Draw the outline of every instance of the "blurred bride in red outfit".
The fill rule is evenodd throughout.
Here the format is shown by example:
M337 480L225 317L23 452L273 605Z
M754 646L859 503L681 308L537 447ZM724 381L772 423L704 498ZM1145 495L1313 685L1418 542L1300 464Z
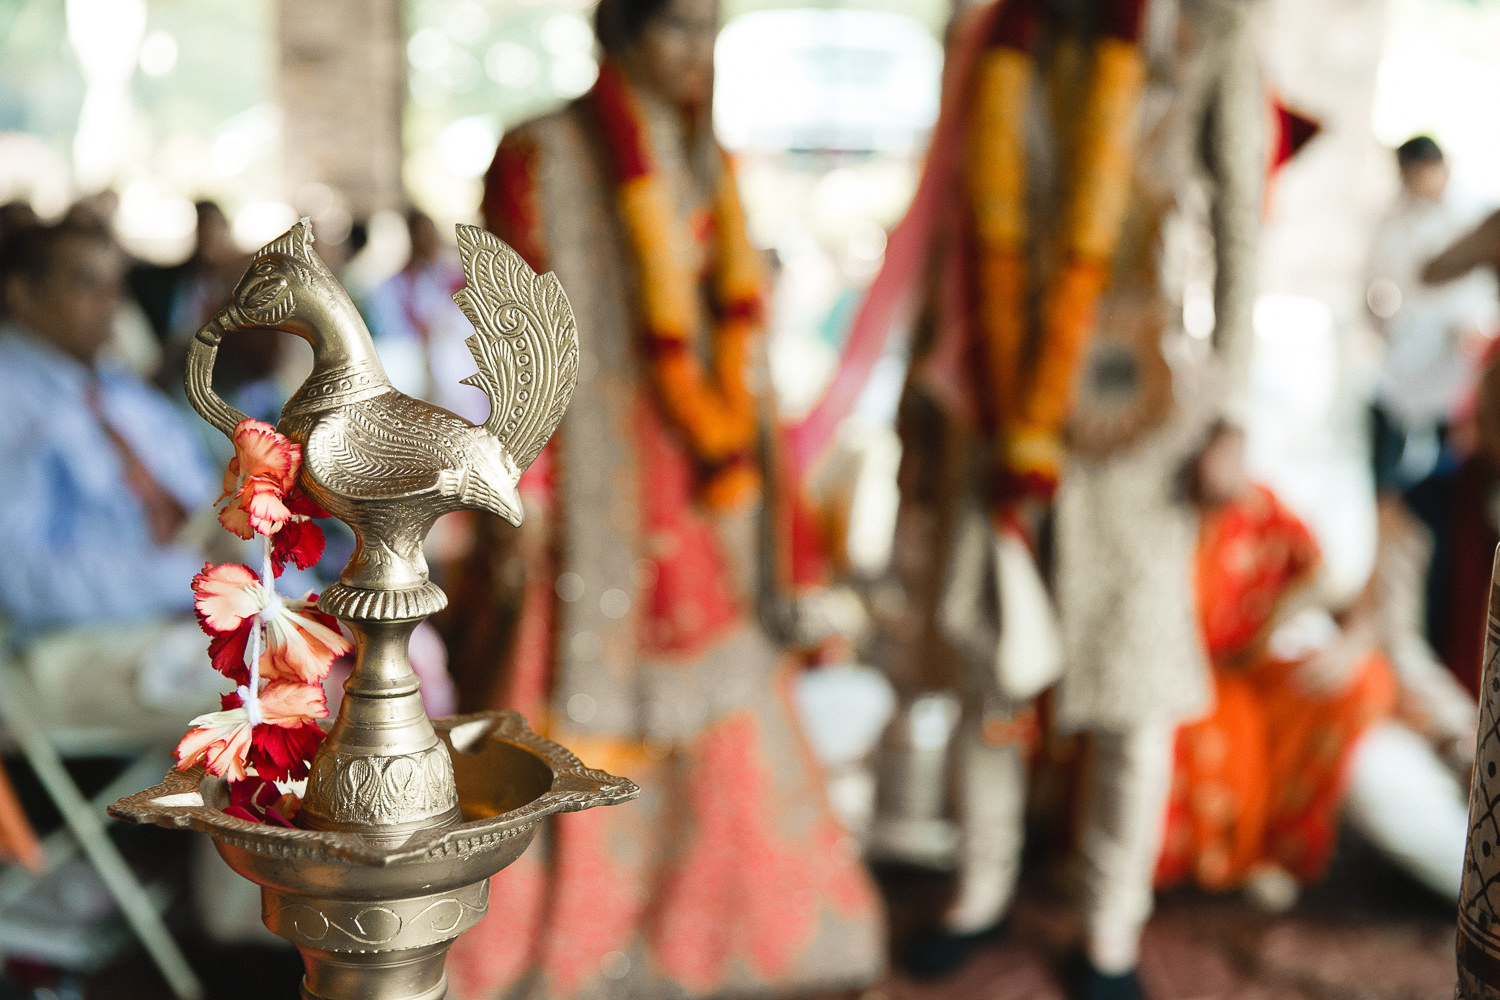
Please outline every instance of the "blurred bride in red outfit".
M595 21L605 56L595 88L565 109L507 132L488 174L483 208L486 224L538 268L556 271L576 313L581 344L579 385L559 433L523 481L528 523L517 536L489 546L479 565L493 595L511 584L511 614L461 608L454 657L469 702L514 708L590 763L633 778L644 789L640 800L619 809L560 817L547 836L493 883L489 916L454 947L448 968L455 997L669 997L790 995L866 985L880 974L883 936L877 901L853 843L826 806L821 775L799 734L788 695L793 662L756 613L776 583L761 556L791 533L764 527L762 429L769 426L758 398L761 259L748 240L732 168L711 132L712 53L719 12L715 0L602 0Z

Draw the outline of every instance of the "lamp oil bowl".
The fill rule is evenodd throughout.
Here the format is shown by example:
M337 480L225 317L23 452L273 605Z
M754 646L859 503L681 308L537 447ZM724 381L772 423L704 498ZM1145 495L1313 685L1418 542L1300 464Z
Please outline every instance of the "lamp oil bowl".
M304 449L298 483L307 495L354 530L357 548L337 583L324 589L318 605L353 632L356 657L338 717L313 759L296 830L229 816L228 784L198 768L168 774L161 784L116 802L109 811L124 820L204 831L233 870L261 886L263 919L270 930L296 944L305 961L304 1000L440 1000L447 992L444 962L449 945L486 912L489 878L520 856L544 817L625 801L639 794L633 782L588 768L564 748L531 732L519 715L504 710L431 722L425 714L407 652L407 640L420 621L447 603L430 579L420 546L437 516L458 509L486 510L519 525L522 513L516 482L558 425L576 382L578 344L571 309L554 275L537 276L514 251L481 229L459 226L459 243L468 285L453 296L476 328L468 343L479 370L468 380L488 393L493 411L482 426L391 387L366 328L346 293L315 253L306 220L256 254L229 303L200 330L190 346L185 389L198 413L229 437L244 416L213 392L212 369L220 342L241 329L275 329L301 337L313 345L313 371L282 409L277 429Z
M300 949L307 971L302 993L309 1000L436 1000L446 993L444 963L450 943L486 913L489 877L521 856L543 817L626 801L638 793L633 783L586 767L569 751L532 733L517 712L493 712L436 721L435 728L444 752L451 754L459 809L458 822L417 832L399 844L382 843L355 832L289 829L227 816L228 784L198 769L170 773L161 784L121 800L110 811L122 819L199 830L213 836L218 852L236 872L261 886L265 925Z

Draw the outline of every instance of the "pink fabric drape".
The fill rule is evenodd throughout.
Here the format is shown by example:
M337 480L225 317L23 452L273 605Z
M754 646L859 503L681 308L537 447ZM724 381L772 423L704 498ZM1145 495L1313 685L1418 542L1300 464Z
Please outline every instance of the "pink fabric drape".
M1003 0L979 10L957 30L947 58L941 106L922 176L908 212L889 234L884 262L862 301L847 336L836 373L811 411L801 421L787 427L788 451L794 474L802 480L832 443L840 425L852 411L875 366L896 338L908 338L938 234L948 222L956 225L951 235L960 236L956 209L962 204L950 193L958 175L970 102L970 85L977 59L992 34ZM943 330L931 363L943 367L962 365L964 308L961 298L967 285L962 271L964 254L954 254L944 275L939 302ZM948 401L962 410L972 409L972 401L956 398ZM948 386L963 385L967 380L939 379Z

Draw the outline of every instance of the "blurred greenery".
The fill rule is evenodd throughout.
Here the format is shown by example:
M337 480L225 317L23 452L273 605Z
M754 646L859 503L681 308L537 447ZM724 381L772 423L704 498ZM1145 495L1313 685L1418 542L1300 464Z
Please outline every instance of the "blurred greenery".
M27 132L42 137L56 137L65 151L74 131L84 91L81 75L66 39L65 6L53 0L5 0L0 3L0 87L0 130Z
M133 115L129 143L117 152L113 186L121 191L140 181L188 198L204 193L231 201L254 199L275 188L281 159L273 128L250 129L236 148L214 147L227 133L245 129L246 116L274 117L275 42L271 0L110 0L119 3L144 3L146 42L156 44L159 76L136 70L129 83ZM86 91L85 77L69 37L69 4L55 0L0 0L0 132L22 133L69 164ZM24 178L0 176L14 190L0 190L0 198L27 195Z

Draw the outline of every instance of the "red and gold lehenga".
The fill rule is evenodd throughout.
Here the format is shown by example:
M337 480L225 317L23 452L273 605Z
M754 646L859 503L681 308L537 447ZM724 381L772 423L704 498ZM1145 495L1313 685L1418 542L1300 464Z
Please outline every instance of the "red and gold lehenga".
M595 90L572 106L507 133L487 178L485 223L538 266L556 271L575 311L581 343L579 385L559 433L523 483L528 518L512 553L490 550L497 577L524 578L508 657L482 637L455 643L456 670L472 704L514 708L591 764L633 778L643 789L639 800L617 808L560 817L519 862L493 880L489 916L455 945L448 967L454 997L682 997L797 994L868 984L880 974L884 945L879 906L854 844L827 807L820 771L799 734L789 694L794 664L760 622L760 471L735 433L710 446L677 376L694 376L711 418L716 397L731 411L742 404L727 365L753 354L742 323L753 311L728 299L747 272L723 260L738 214L727 163L710 136L692 142L679 115L651 105L607 63ZM662 316L683 315L684 302L642 284L661 269L640 264L644 237L694 274L690 329L664 329ZM622 100L657 189L643 196L619 156ZM658 229L639 229L643 197ZM488 665L471 666L477 648Z
M1204 515L1197 557L1199 611L1213 665L1216 700L1212 715L1178 730L1174 779L1158 881L1161 886L1190 881L1214 891L1238 887L1259 866L1272 863L1304 882L1318 877L1326 867L1335 845L1339 810L1347 785L1349 753L1368 725L1393 713L1397 681L1385 656L1374 649L1362 654L1338 691L1322 693L1303 691L1295 676L1306 660L1280 657L1267 647L1266 637L1289 599L1310 581L1321 559L1309 529L1267 490L1256 486L1240 499Z

